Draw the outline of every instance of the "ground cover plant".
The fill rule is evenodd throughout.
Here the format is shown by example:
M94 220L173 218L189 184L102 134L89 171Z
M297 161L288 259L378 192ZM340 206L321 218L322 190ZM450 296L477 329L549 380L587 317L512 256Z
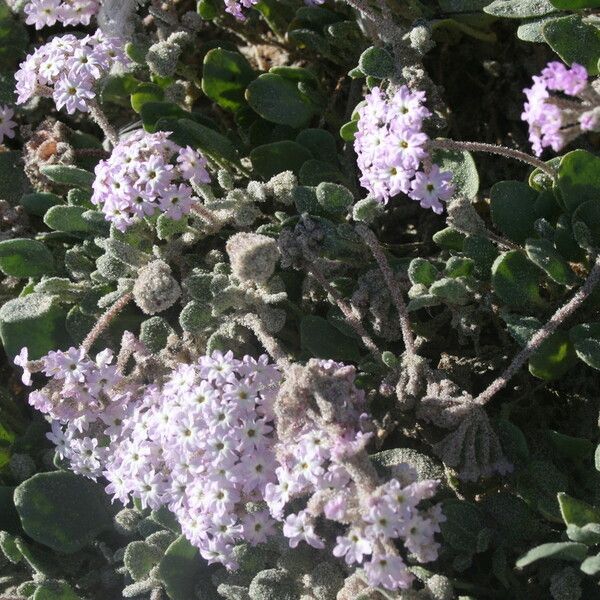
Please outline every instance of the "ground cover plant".
M592 600L600 597L600 467L598 381L600 366L600 25L597 0L282 0L0 0L0 370L0 599L5 600L384 600Z

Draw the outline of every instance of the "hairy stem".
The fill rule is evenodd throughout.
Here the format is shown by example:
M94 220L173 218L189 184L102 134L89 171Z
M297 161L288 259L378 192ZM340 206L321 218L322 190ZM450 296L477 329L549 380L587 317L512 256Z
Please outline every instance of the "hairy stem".
M133 292L128 292L116 301L100 318L96 324L83 341L81 345L82 349L87 353L96 340L105 330L113 320L133 298Z
M119 139L116 129L111 125L106 116L96 101L92 101L90 104L90 114L99 127L100 127L113 146L117 146Z
M258 316L252 313L247 313L246 315L236 318L236 322L250 330L256 337L283 372L290 368L292 363L289 359L288 355L283 349L279 343L265 328L262 322Z
M313 276L333 299L338 307L344 315L347 321L361 339L366 348L367 348L378 362L382 363L381 352L374 341L365 329L351 304L347 302L329 282L313 261L311 264L306 266L307 271Z
M402 292L395 278L395 276L381 245L375 234L367 227L362 224L356 224L356 230L371 251L376 261L383 276L391 296L393 302L398 312L399 316L403 340L407 354L412 357L416 354L416 350L415 339L410 322L408 311L402 295Z
M480 394L474 400L475 404L484 405L491 400L494 395L506 387L509 381L520 369L534 352L539 348L541 344L553 334L561 324L579 308L600 280L600 256L598 256L585 282L569 301L555 312L548 322L544 325L532 336L527 344L514 358L510 364L500 376L495 380Z
M489 153L503 156L521 161L541 170L554 180L556 176L556 171L541 160L524 152L498 145L476 142L458 141L443 139L437 139L429 141L429 147L448 150L464 150L468 151Z

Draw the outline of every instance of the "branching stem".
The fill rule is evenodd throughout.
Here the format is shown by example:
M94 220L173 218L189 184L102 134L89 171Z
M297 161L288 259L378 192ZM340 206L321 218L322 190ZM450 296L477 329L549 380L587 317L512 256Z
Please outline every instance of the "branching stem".
M128 292L116 301L100 318L96 324L83 341L81 347L87 353L96 340L105 330L109 326L111 322L133 298L133 292Z
M306 267L308 272L315 278L324 289L333 299L338 307L344 315L348 323L360 337L364 345L371 353L378 362L382 362L381 352L374 341L365 329L351 304L347 302L329 282L313 260L310 265Z
M474 400L475 404L484 405L491 400L494 395L506 387L510 379L514 376L541 344L553 334L561 324L579 308L600 280L600 256L598 256L585 282L569 301L555 312L548 322L544 325L532 336L527 344L514 358L505 371L480 394Z
M499 155L526 163L540 170L553 179L556 177L556 171L542 160L521 151L503 146L478 142L458 141L443 139L435 139L430 141L429 147L447 150L469 151L489 153Z

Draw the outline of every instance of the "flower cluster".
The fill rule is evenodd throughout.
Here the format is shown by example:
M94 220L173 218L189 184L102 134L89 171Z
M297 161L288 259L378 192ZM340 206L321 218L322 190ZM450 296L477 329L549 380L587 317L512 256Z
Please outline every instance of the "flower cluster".
M108 220L113 222L116 228L123 231L140 218L154 214L158 209L174 220L180 219L189 212L197 199L193 195L193 189L187 182L198 184L210 182L210 177L206 169L207 161L200 153L190 147L182 148L167 138L171 135L167 132L147 133L139 130L120 142L113 150L109 158L98 163L95 170L96 177L93 186L92 202L100 207Z
M58 455L67 460L75 472L95 479L102 475L108 480L107 492L126 505L132 498L138 499L143 507L156 508L165 505L176 515L186 536L210 563L219 562L230 568L236 567L232 552L234 542L243 539L254 545L264 542L273 531L274 521L265 509L247 512L245 504L262 499L266 484L275 480L275 457L273 450L272 406L281 374L266 358L236 360L231 353L201 357L197 363L180 365L161 386L152 384L134 390L111 363L112 355L108 350L101 352L94 361L88 359L81 349L72 348L65 352L52 352L42 359L42 372L53 379L44 389L30 393L30 404L53 419L52 431L47 437L56 444ZM26 350L15 361L20 365L27 365Z
M14 110L6 105L0 105L0 143L2 143L5 137L10 139L14 138L14 130L16 126L16 122L12 120L14 116Z
M434 480L417 481L416 472L405 464L399 469L397 477L371 489L355 479L353 463L359 453L363 452L371 434L356 429L356 424L369 421L363 412L365 401L364 393L354 386L355 369L333 361L311 360L308 367L326 382L328 376L343 393L336 403L336 421L343 415L344 421L340 427L326 427L314 420L294 435L295 442L280 442L275 449L280 465L277 469L277 482L266 485L265 498L272 514L284 523L283 532L292 547L303 541L316 548L324 548L324 541L315 531L316 518L322 514L327 519L343 524L351 524L344 535L338 536L333 552L336 557L343 557L347 565L362 564L370 585L383 587L392 590L409 588L413 579L401 556L390 552L395 539L401 539L407 549L420 562L430 562L437 558L439 545L433 540L443 518L439 504L423 511L416 508L420 502L433 496L439 483ZM284 508L292 499L311 496L306 509L284 516ZM339 388L340 379L345 380Z
M437 165L431 165L427 146L430 138L422 131L423 121L432 113L424 106L425 92L412 92L404 84L392 94L375 86L366 97L364 103L359 109L359 118L354 147L357 154L357 162L362 174L360 182L375 198L383 202L400 193L406 194L425 208L430 208L438 214L444 210L441 201L447 201L455 191L451 183L452 176L451 172L441 172Z
M539 75L533 77L533 85L529 88L524 89L526 100L521 118L529 124L529 139L537 156L541 155L545 147L558 151L583 132L598 129L600 125L600 97L591 85L588 85L588 74L586 68L574 62L570 69L560 62L549 62ZM551 95L552 91L560 95Z
M95 87L98 81L107 74L115 63L128 64L122 40L107 37L99 30L92 35L78 38L70 34L55 37L49 42L38 48L23 61L15 76L17 82L16 89L18 94L17 103L22 104L36 95L52 97L58 110L64 108L70 115L78 111L89 112L91 103L96 97Z
M30 0L25 6L23 10L26 15L26 23L29 25L34 25L37 30L47 26L53 26L58 22L64 25L89 25L91 18L98 13L100 6L99 0Z

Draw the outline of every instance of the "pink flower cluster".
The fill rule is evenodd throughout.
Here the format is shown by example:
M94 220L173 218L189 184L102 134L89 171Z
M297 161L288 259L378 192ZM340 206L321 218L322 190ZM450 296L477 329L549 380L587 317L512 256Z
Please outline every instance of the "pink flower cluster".
M5 137L11 139L15 136L14 130L16 126L16 122L12 120L14 116L14 110L6 105L0 105L0 144L3 142Z
M98 163L95 170L96 177L93 186L92 202L101 207L107 219L113 223L117 229L124 231L136 220L153 214L158 210L176 221L190 212L192 205L199 200L193 196L193 189L187 182L194 184L210 183L210 177L206 169L207 161L200 153L190 147L181 147L168 139L170 133L166 132L149 133L139 130L120 142L113 150L109 158Z
M424 120L432 114L424 105L425 92L411 92L405 84L392 93L375 86L366 97L364 103L358 110L360 116L354 145L361 174L360 183L373 197L384 202L400 193L406 194L425 208L430 208L438 214L444 210L441 201L447 201L455 191L451 183L452 176L451 172L441 172L437 165L431 165L427 146L429 138L422 130Z
M124 51L123 43L120 39L107 37L99 30L92 35L78 38L71 34L55 37L49 42L38 48L23 61L15 76L18 96L17 103L22 104L36 95L52 97L58 110L63 108L70 114L80 111L85 112L89 111L91 101L96 97L95 86L100 79L107 74L115 63L127 65L129 61Z
M434 540L435 533L440 531L439 523L444 520L439 504L427 510L420 510L416 507L421 501L433 497L439 482L432 480L417 482L416 471L403 464L396 477L366 494L353 479L346 467L358 452L363 451L371 435L355 430L356 422L368 421L367 415L361 412L364 408L364 392L355 387L352 396L344 398L344 405L337 407L341 414L349 415L347 425L329 430L312 423L304 427L296 437L296 443L278 443L276 452L280 465L276 470L277 482L266 484L265 497L272 515L283 523L283 531L293 549L301 540L316 548L324 548L324 540L314 531L319 516L341 524L351 523L344 535L338 536L332 553L337 557L343 557L347 565L362 564L370 584L392 590L410 588L413 578L401 556L389 552L396 539L401 539L407 549L420 562L430 562L437 558L439 545ZM353 385L356 369L331 361L318 361L321 371L337 377L343 376ZM289 502L300 497L311 497L304 510L284 516L284 509Z
M230 352L201 357L196 363L177 366L164 381L141 385L128 381L113 363L112 351L104 350L92 360L80 349L51 352L41 359L42 371L51 379L44 389L30 393L30 404L54 420L48 438L56 444L58 454L78 473L94 479L102 476L108 481L107 492L125 505L133 498L152 510L166 505L178 518L185 536L198 548L205 559L235 570L234 545L243 539L251 545L261 544L276 532L277 521L283 522L283 532L293 549L302 541L321 549L326 543L316 530L319 516L346 526L345 534L338 536L332 553L350 565L362 565L371 585L394 589L410 587L413 578L401 557L393 549L397 538L421 562L436 560L439 545L433 539L443 518L438 505L422 510L416 505L433 496L438 482L431 480L417 482L416 473L406 464L397 469L396 477L365 492L347 470L358 452L362 452L370 436L354 429L349 423L363 420L364 393L357 389L341 402L340 412L348 417L341 428L320 427L315 423L300 428L294 444L276 440L274 403L282 375L266 356L236 360ZM355 369L329 361L318 361L324 372L340 373L353 383ZM25 368L24 383L31 384L26 348L14 361ZM305 498L306 509L285 514L289 502Z
M531 88L524 89L526 100L521 118L529 124L529 139L536 155L541 155L545 147L558 151L583 132L596 129L600 124L600 117L599 113L600 97L588 84L588 74L586 68L574 62L570 69L560 62L555 61L549 63L538 76L534 76ZM560 95L552 95L551 92L555 92Z
M176 515L186 536L210 563L219 562L230 568L236 568L232 553L234 543L243 539L254 545L264 542L274 531L275 522L265 510L247 512L245 504L262 500L266 484L275 480L276 459L273 450L272 405L280 378L279 372L265 357L236 360L231 353L201 357L197 363L182 365L174 370L163 385L152 384L138 388L131 387L112 363L112 353L106 349L92 361L79 349L72 348L65 352L52 352L42 359L43 373L53 379L46 387L29 395L30 404L53 419L52 430L48 437L56 445L59 456L69 461L72 471L94 479L103 476L108 480L107 492L124 504L135 498L145 507L153 509L165 505ZM27 354L25 350L15 362L26 366Z
M25 6L23 10L26 15L26 23L29 25L34 25L37 30L47 26L53 26L58 22L64 25L89 25L91 18L98 13L100 6L99 0L30 0Z

